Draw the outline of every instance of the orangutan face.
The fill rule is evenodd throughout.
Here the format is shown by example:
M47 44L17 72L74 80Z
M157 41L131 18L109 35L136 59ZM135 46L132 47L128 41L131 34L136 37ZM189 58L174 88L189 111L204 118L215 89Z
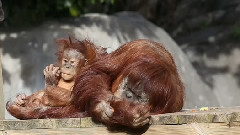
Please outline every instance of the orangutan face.
M144 104L148 104L149 100L149 99L148 95L144 92L144 89L142 85L141 84L136 87L135 87L129 82L127 77L126 76L120 84L116 92L114 92L114 94L117 98L124 99L125 99L131 102L136 103Z
M66 81L72 81L75 77L77 70L77 66L79 62L79 61L84 59L84 56L79 52L73 49L68 49L64 51L62 60L61 65L61 74L62 78Z

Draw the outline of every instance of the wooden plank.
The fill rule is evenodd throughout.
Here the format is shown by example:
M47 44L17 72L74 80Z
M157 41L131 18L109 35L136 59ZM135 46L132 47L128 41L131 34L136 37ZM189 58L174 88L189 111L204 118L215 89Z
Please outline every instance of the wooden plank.
M0 48L0 120L4 120L5 118L5 106L4 97L3 84L2 69L2 63L1 58L2 52L2 48Z
M204 129L199 125L197 124L199 123L191 123L190 126L191 127L200 135L208 135Z

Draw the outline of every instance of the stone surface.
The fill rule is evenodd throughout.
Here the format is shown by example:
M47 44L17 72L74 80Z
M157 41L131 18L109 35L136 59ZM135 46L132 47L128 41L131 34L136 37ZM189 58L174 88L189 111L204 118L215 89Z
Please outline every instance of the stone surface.
M4 130L4 125L3 121L0 121L0 131L3 130Z
M209 108L209 110L205 111L200 111L200 109L196 109L184 110L181 112L162 114L156 115L152 115L152 125L174 125L196 123L222 123L229 124L240 123L240 107L234 107L232 108ZM73 128L80 128L101 127L105 127L104 125L100 123L95 121L90 117L85 118L56 119L44 119L22 120L0 120L0 130L19 130L40 129L52 129Z
M100 123L98 123L94 122L92 118L91 117L87 117L85 118L81 118L81 122L80 127L82 128L93 127L104 126Z
M30 125L32 124L32 121L30 120L4 120L3 122L4 126L4 130L24 130L31 129L35 126Z
M139 128L138 130L133 130L127 131L126 129L118 131L110 131L105 127L101 127L81 128L73 128L53 129L41 129L23 130L8 130L1 132L0 130L0 135L60 135L58 134L65 135L127 135L131 134L136 135L142 134L147 135L157 135L176 134L176 133L179 135L197 135L195 131L188 125L155 125L148 128L147 131L139 132Z
M36 129L41 128L48 128L53 129L57 128L56 119L34 119L33 121L32 119L32 124L33 128L38 128Z
M124 43L137 39L149 39L163 44L172 54L177 65L178 70L180 74L186 89L186 97L185 108L192 108L196 106L200 107L203 106L219 106L218 100L214 94L210 89L200 78L185 55L175 42L163 29L152 24L136 13L127 12L123 12L112 16L108 16L101 14L87 14L74 20L67 20L59 22L47 22L40 26L32 28L25 28L20 30L14 29L0 29L0 38L3 51L2 57L5 97L5 102L10 98L14 99L17 93L25 93L28 95L37 90L44 88L44 82L42 72L45 66L49 65L51 63L55 63L56 59L55 55L56 49L54 41L57 38L68 37L68 33L72 33L76 38L81 39L87 38L94 42L98 46L102 46L110 49L108 50L114 50ZM12 118L8 113L6 118Z
M79 118L72 118L68 119L56 119L55 124L56 122L56 127L59 128L80 128L81 126L81 119Z
M200 113L202 114L189 114L179 115L178 117L178 121L179 123L177 124L195 123L195 122L202 123L207 123L212 122L211 117L210 118L208 114Z
M190 123L192 124L174 125L153 125L149 127L146 131L140 132L139 133L139 129L137 130L132 130L128 131L125 129L118 131L120 130L111 131L104 127L81 128L73 128L51 129L41 129L21 130L10 130L0 131L0 135L60 135L58 134L65 135L127 135L131 134L136 135L140 134L147 135L238 135L240 131L240 128L239 123L233 123L233 124L229 126L224 123Z
M240 100L238 100L240 93L240 72L239 68L240 64L240 51L239 46L240 40L240 18L238 17L240 13L240 0L201 0L203 1L195 0L181 0L176 6L176 10L171 11L175 15L172 17L170 17L173 24L166 28L171 34L178 44L183 49L201 77L203 81L209 85L214 92L218 99L220 105L225 107L230 106L236 106L240 104ZM166 24L169 22L165 22Z
M152 124L160 125L167 124L179 124L179 120L178 115L174 115L162 114L161 116L157 115L153 115L151 116L152 120Z

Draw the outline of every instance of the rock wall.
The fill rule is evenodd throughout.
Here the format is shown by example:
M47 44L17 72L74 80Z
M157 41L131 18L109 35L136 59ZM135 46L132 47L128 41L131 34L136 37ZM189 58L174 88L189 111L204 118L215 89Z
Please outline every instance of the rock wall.
M222 106L239 106L240 86L240 59L239 61L240 54L240 50L239 46L240 40L240 0L234 0L182 0L176 7L175 14L172 18L172 22L174 22L174 25L172 25L172 31L169 29L172 36L187 55L187 56L201 77L204 82L213 90Z
M2 56L3 72L4 82L5 102L11 98L14 98L17 93L25 93L28 95L37 90L44 88L44 79L42 73L44 67L56 61L56 56L54 55L56 48L54 41L55 39L63 37L68 37L68 33L72 33L76 38L81 39L87 38L95 43L96 45L105 47L112 51L118 48L123 43L136 39L149 39L163 44L172 54L176 63L179 72L186 88L186 97L185 108L192 108L196 106L219 106L218 100L214 93L200 78L186 56L171 37L161 28L154 25L146 20L138 14L129 12L122 12L113 16L109 16L101 14L87 14L76 19L72 20L67 20L56 22L47 22L40 26L20 29L0 29L0 39L3 51ZM6 118L11 118L8 113Z

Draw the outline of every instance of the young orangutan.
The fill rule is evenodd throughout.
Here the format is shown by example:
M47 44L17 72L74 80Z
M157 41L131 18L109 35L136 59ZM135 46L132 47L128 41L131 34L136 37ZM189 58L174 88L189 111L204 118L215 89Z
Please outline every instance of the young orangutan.
M33 94L29 96L27 96L24 94L19 95L16 97L16 101L8 105L7 109L14 117L22 119L27 119L22 113L29 112L26 110L31 110L40 108L45 107L56 107L69 105L71 100L71 92L75 82L76 75L83 67L92 62L101 56L97 54L104 54L104 51L100 50L102 48L92 48L94 47L89 41L85 40L80 42L79 41L72 43L71 39L67 40L58 40L57 43L59 44L58 49L58 65L60 66L55 66L51 64L44 69L43 72L45 79L45 90L40 90ZM100 53L96 53L97 49ZM32 117L31 115L28 117Z
M83 54L79 52L74 49L67 49L63 51L62 61L58 64L60 64L60 67L55 66L51 64L44 69L43 72L45 79L45 88L44 90L40 90L28 97L24 94L19 95L17 96L16 105L21 106L36 107L44 105L49 106L64 106L69 104L71 99L71 92L74 84L77 71L77 66L84 58Z

